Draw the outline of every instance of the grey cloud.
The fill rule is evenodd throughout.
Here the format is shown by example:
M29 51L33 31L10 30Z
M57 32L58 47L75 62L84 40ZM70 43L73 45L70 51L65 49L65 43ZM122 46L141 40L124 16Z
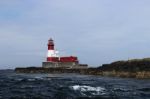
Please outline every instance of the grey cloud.
M13 67L18 66L41 65L41 62L45 60L47 48L47 40L51 37L53 37L55 41L57 49L60 50L61 54L72 55L77 55L82 63L87 63L92 66L96 66L100 65L104 63L108 63L113 61L131 58L141 58L150 56L149 51L150 50L149 46L150 28L149 30L150 22L149 18L150 2L147 0L128 0L124 1L116 0L111 1L111 0L72 0L47 0L43 1L39 0L28 0L24 1L16 0L11 1L5 0L5 2L0 0L0 10L1 14L0 19L0 43L1 47L0 52L1 56L0 57L0 68L6 68L2 66L7 66L7 68L15 68Z

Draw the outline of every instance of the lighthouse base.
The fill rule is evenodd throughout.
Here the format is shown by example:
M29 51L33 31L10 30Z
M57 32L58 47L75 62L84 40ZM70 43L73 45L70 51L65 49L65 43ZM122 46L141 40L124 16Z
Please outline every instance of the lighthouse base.
M77 62L43 62L42 65L43 68L86 68L89 66L85 64L80 64Z

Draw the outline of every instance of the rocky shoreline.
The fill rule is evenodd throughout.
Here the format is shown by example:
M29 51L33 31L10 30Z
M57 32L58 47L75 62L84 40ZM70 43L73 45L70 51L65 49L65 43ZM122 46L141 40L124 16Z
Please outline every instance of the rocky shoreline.
M89 69L68 69L52 68L42 68L34 67L33 69L33 66L31 70L31 68L17 68L14 70L18 73L59 73L57 74L62 73L77 73L87 75L98 75L103 76L116 77L131 78L147 79L150 79L150 71L146 71L134 72L130 72L118 71L112 70L114 71L102 71L98 69L94 68L94 69L87 68Z
M81 69L77 69L69 68L71 69L63 68L50 68L34 67L21 68L17 68L16 67L15 72L20 73L77 73L87 75L98 75L102 76L117 77L133 78L146 79L150 79L150 58L147 58L143 59L137 59L125 61L120 61L114 62L110 64L105 64L96 68L89 68Z

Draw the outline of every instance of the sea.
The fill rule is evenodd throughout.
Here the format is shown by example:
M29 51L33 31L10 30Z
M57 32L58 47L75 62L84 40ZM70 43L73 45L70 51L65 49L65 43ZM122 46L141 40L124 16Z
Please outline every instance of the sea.
M150 79L140 79L126 78L110 77L106 77L91 75L68 74L33 74L15 73L14 70L0 70L0 99L150 99Z

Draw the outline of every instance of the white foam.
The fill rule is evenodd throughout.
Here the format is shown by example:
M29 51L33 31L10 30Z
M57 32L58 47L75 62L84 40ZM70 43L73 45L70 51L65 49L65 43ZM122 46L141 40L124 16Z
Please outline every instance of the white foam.
M75 85L70 87L72 88L72 89L76 91L80 91L81 94L85 96L92 96L95 95L93 96L98 95L103 95L107 94L106 91L106 89L102 87L95 87L84 85Z
M83 92L90 91L102 92L105 91L105 88L101 87L95 87L84 85L76 85L72 86L73 90L79 90Z
M37 79L43 79L43 77L39 76L37 76L33 78Z
M35 81L35 79L31 78L29 78L28 81Z
M23 79L20 78L18 78L14 80L18 81L21 81Z

